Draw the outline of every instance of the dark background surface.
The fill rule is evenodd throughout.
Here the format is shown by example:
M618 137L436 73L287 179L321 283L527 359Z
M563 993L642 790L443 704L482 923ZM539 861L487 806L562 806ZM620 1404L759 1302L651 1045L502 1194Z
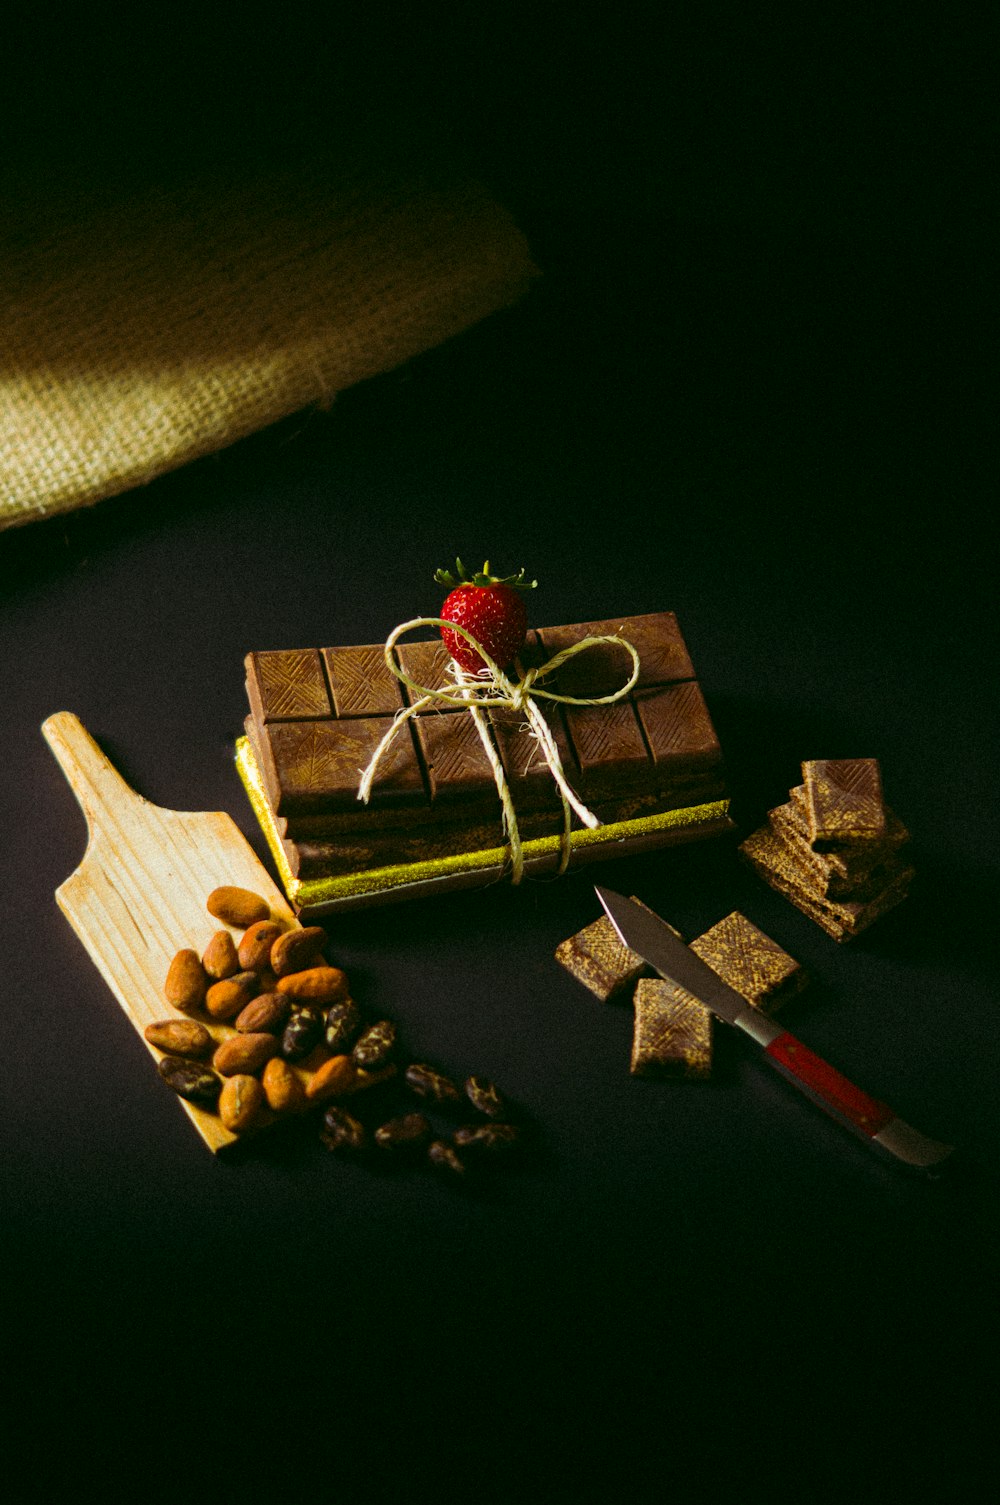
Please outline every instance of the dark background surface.
M428 149L466 157L517 215L545 275L526 301L404 368L127 497L0 536L6 954L3 987L5 1277L15 1442L26 1442L38 1496L90 1468L114 1487L135 1463L151 1498L234 1497L299 1488L366 1499L460 1489L469 1499L562 1498L650 1487L684 1497L913 1495L921 1484L962 1493L991 1480L995 1460L997 1078L994 639L985 435L984 105L969 39L923 31L904 9L792 32L746 17L654 29L623 19L588 30L522 24L504 7L484 23L451 13L406 35L273 27L236 47L224 22L24 42L3 119L21 184L76 174L83 193L176 171L207 150L234 167L365 129L427 133ZM331 948L367 1002L396 1018L414 1055L493 1075L539 1126L536 1153L471 1198L422 1175L385 1176L335 1160L304 1131L217 1163L181 1114L51 898L84 851L83 819L38 730L53 710L75 710L138 791L165 807L228 810L265 857L231 762L245 710L242 661L247 650L379 640L397 621L438 607L432 573L457 552L537 574L536 623L675 609L726 750L741 835L786 797L803 757L878 756L890 801L911 829L919 882L904 907L845 949L741 868L729 841L636 859L553 882L458 896L331 921ZM706 1089L631 1080L629 1011L600 1006L552 961L555 944L597 916L593 877L640 895L691 936L737 906L809 967L814 985L784 1016L804 1040L922 1129L960 1144L965 1171L934 1185L896 1174L812 1110L723 1031L716 1080Z

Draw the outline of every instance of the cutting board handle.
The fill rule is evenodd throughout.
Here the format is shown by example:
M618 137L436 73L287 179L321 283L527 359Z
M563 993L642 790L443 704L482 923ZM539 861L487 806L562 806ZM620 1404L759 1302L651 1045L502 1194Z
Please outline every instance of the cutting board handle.
M74 714L64 711L48 716L41 729L82 808L91 835L100 822L100 817L111 809L120 811L124 802L146 803L125 781Z

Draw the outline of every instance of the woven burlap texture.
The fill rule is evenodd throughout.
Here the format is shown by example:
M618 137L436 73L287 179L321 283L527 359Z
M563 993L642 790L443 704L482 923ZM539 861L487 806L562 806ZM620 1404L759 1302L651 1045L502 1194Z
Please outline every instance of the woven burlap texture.
M310 405L326 405L346 386L397 366L520 297L537 274L523 237L505 210L476 182L335 182L325 173L296 169L224 186L215 183L147 192L129 201L7 223L0 233L0 528L70 509L121 493Z

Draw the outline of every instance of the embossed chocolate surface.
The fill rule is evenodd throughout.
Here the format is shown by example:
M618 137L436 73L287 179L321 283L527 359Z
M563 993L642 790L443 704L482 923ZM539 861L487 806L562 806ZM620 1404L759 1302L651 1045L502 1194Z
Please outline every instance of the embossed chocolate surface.
M738 911L734 911L691 942L690 949L711 967L726 984L763 1012L772 1013L790 997L798 994L807 982L807 974L798 962Z
M810 840L816 850L847 843L877 841L885 838L886 821L879 764L875 759L804 760L802 768Z
M331 713L331 703L318 651L314 649L285 651L266 651L248 654L246 661L248 695L254 716L262 723L279 720L300 720L329 717Z
M631 1064L631 1074L641 1076L678 1076L693 1080L705 1080L711 1075L714 1026L712 1012L675 982L657 978L640 979L635 991L635 1018Z

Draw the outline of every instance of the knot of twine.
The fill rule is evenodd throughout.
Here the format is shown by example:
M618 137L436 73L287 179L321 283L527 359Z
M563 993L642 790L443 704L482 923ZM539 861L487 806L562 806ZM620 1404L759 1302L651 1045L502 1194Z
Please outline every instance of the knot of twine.
M516 659L519 678L511 680L469 630L442 618L418 617L397 626L385 641L384 656L389 671L419 697L396 715L361 775L357 798L367 805L379 763L405 722L434 702L465 708L472 717L491 767L501 805L503 829L509 846L513 883L520 883L524 870L524 857L515 808L503 765L490 733L484 709L508 708L525 714L527 729L537 741L559 792L563 815L558 872L566 870L570 854L570 831L573 811L589 829L601 825L599 819L582 803L567 782L555 738L535 700L539 697L564 704L589 706L613 703L625 697L637 681L640 670L639 654L628 640L616 635L588 636L555 654L542 665L522 672ZM447 628L467 640L486 666L474 676L467 675L453 659L454 681L434 691L415 682L395 661L391 651L401 635L421 627ZM539 682L577 654L602 643L610 643L628 650L633 664L631 675L621 688L605 696L585 698L561 695L540 687Z

